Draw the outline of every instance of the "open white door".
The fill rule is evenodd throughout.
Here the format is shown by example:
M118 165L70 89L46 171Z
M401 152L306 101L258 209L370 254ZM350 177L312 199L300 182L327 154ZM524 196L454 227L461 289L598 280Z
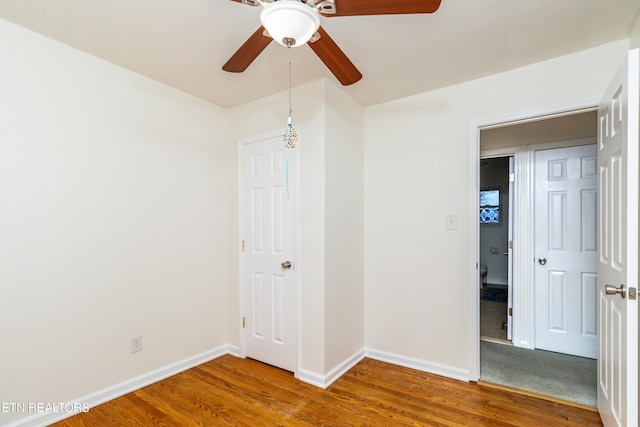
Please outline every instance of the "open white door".
M243 164L241 182L241 223L243 267L242 276L244 300L244 343L246 356L291 371L295 371L295 302L293 262L294 222L294 190L287 188L287 176L294 178L295 151L286 152L281 135L256 141L242 145L241 157Z
M599 124L598 137L599 220L598 305L599 312L598 333L598 410L605 426L638 426L638 312L635 294L638 283L638 155L640 59L639 50L635 49L631 52L607 90L598 109Z
M509 185L508 208L508 240L506 254L508 258L508 271L507 275L508 279L507 318L507 340L512 342L512 330L513 324L512 320L513 300L514 285L513 287L513 232L515 212L514 209L515 185L514 187L515 180L514 157L509 155Z

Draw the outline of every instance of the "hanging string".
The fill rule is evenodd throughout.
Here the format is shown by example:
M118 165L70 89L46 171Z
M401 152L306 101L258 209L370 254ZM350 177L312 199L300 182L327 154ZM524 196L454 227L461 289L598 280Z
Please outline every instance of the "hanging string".
M285 143L285 182L287 195L289 198L289 149L295 148L295 143L297 140L297 135L291 122L292 106L291 67L291 49L292 43L288 42L287 44L289 57L288 70L288 84L289 106L289 112L287 120L286 130L283 139Z
M289 108L288 123L288 127L292 126L291 125L292 102L292 85L291 81L292 79L292 75L291 68L292 70L291 59L291 45L289 42L288 47L288 82Z
M291 122L292 108L292 75L291 68L292 70L291 59L291 47L296 42L292 39L286 39L287 43L289 57L288 68L288 84L289 106L289 112L287 122L286 132L284 136L284 140L287 148L295 148L295 144L298 138L294 128Z
M291 119L291 114L292 110L291 103L291 47L289 44L288 49L289 60L288 65L288 78L289 112L287 122L285 137L285 159L286 157L285 166L285 181L287 197L289 197L289 157L290 141Z

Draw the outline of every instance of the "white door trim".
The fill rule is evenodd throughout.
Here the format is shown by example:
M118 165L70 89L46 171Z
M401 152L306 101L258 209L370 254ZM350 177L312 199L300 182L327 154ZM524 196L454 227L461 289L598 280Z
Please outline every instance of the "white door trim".
M481 119L471 119L469 127L469 242L469 263L468 267L469 279L469 350L469 381L477 381L480 376L480 342L479 301L478 270L479 264L479 222L477 216L479 205L479 191L480 185L479 172L480 150L480 130L555 118L596 110L599 102L598 98L593 98L571 103ZM521 249L527 248L531 245L527 242L522 242ZM528 257L528 253L521 252L521 257ZM522 338L517 336L518 331L514 328L515 338ZM520 280L517 276L513 280ZM523 240L528 238L523 236ZM516 307L514 302L514 312Z
M283 130L279 129L242 138L238 140L237 163L238 207L238 272L239 316L238 320L239 328L239 357L246 358L246 341L242 323L243 316L246 311L245 299L247 286L244 273L247 264L242 250L243 232L243 226L245 218L244 199L244 183L242 179L242 169L243 149L245 145L282 136ZM302 341L300 336L301 330L299 326L301 317L300 306L301 308L299 286L302 269L302 260L300 254L300 223L299 219L300 205L300 148L301 144L296 144L296 159L295 176L289 189L294 196L295 203L293 209L293 236L295 268L293 270L294 305L295 368L293 373L295 377L299 377L301 351L300 346Z

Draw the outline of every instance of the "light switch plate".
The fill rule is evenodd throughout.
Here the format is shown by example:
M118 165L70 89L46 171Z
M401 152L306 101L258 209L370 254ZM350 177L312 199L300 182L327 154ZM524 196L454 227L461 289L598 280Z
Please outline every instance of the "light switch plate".
M446 230L456 230L458 221L457 216L456 214L447 214L445 217L445 226Z

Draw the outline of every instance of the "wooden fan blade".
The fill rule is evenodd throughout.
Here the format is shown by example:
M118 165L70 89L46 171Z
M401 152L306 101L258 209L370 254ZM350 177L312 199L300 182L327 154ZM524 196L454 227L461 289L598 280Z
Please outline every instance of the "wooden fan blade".
M355 83L361 79L362 75L344 53L322 27L317 30L321 37L314 42L307 43L316 54L340 82L341 84L346 86Z
M399 14L411 14L432 13L439 9L441 0L404 0L400 1L394 0L336 0L336 13L332 15L327 14L326 17L337 16L376 15Z
M264 27L261 26L258 30L256 30L222 67L224 71L240 73L244 71L271 42L272 38L264 36Z
M259 6L259 3L255 0L231 0L233 1L245 4L252 6Z

